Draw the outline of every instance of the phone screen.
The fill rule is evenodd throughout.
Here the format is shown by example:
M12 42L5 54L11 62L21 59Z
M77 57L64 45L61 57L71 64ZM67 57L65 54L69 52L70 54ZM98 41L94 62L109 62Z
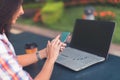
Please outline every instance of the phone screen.
M61 42L66 42L67 38L70 34L70 32L62 32L60 38Z

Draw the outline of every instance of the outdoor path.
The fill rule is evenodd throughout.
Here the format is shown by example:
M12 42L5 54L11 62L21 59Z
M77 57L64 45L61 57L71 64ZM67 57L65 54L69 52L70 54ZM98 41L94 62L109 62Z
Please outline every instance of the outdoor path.
M48 29L43 27L39 27L39 28L36 26L31 26L18 24L14 24L16 25L13 25L13 27L11 31L12 33L17 34L24 32L24 31L29 32L36 34L41 35L52 38L61 33L61 32ZM120 45L114 44L112 43L110 47L109 53L117 56L120 56Z

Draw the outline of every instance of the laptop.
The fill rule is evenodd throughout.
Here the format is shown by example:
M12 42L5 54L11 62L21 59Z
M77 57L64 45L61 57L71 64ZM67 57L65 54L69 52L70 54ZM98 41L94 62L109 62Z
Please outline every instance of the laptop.
M115 24L114 22L104 21L91 20L87 20L77 19L75 23L74 29L72 34L72 38L70 43L68 47L66 47L64 51L59 55L57 61L56 59L56 63L60 64L70 69L75 71L79 71L95 64L101 62L105 61L107 58L110 45L112 38L112 37L114 30Z

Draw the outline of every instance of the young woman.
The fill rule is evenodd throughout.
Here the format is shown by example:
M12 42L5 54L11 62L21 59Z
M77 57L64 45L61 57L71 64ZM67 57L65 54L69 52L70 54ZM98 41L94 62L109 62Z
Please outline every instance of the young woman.
M42 69L34 79L35 80L50 80L50 76L51 76L54 65L55 62L59 54L59 51L64 49L65 45L65 44L60 41L59 38L60 37L59 35L54 39L50 42L49 40L46 48L39 51L37 53L29 54L20 55L16 56L14 49L12 45L9 41L7 37L5 36L9 34L9 30L10 30L12 24L15 24L17 19L20 15L24 14L24 12L22 6L22 0L0 0L0 80L33 80L27 72L22 69L22 67L29 65L36 62L40 59L46 58L46 60L44 64Z

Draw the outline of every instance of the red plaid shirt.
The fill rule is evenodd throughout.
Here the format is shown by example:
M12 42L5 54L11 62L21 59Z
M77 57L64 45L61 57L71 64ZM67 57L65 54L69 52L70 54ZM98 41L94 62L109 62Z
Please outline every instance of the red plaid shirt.
M14 49L12 45L8 40L5 34L0 34L0 80L33 80L27 72L23 70L22 66L20 66L16 58L16 55Z

